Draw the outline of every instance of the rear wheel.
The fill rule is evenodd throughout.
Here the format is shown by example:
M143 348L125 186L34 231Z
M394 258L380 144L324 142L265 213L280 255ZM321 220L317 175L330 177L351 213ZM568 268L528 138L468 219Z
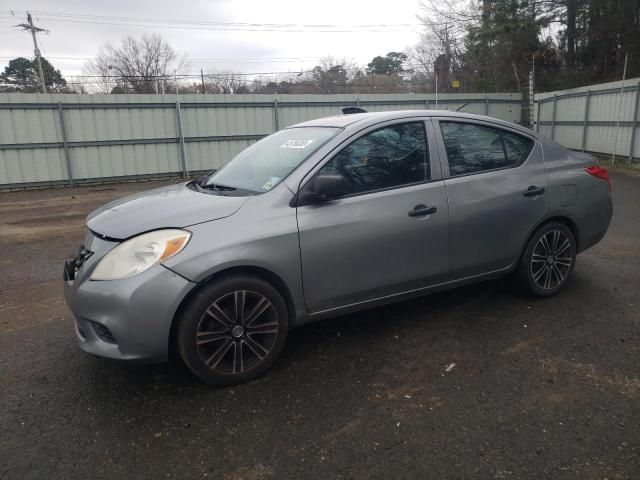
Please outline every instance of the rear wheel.
M177 339L180 356L191 371L206 382L221 385L230 385L245 382L255 378L267 370L276 360L285 343L288 327L288 317L286 305L280 293L270 284L256 277L235 275L216 280L202 288L180 314Z
M566 225L556 222L551 222L540 227L530 239L520 261L518 274L525 289L534 295L544 297L551 296L559 292L564 286L572 274L575 265L576 255L576 245L575 238L572 232Z

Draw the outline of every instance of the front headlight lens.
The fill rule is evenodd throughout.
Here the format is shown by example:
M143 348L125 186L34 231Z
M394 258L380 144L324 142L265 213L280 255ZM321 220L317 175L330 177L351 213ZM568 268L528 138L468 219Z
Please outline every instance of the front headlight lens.
M146 233L130 239L120 244L114 248L101 259L91 275L90 280L111 280L127 278L142 273L154 265L179 253L186 246L192 234L186 230L174 229L166 229Z

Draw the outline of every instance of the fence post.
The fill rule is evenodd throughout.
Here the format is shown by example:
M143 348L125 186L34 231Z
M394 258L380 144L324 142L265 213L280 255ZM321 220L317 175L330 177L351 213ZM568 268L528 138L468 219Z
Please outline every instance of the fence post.
M279 131L279 125L278 106L278 100L274 98L273 105L274 119L275 131Z
M536 122L536 127L535 131L539 133L540 121L540 113L543 102L543 98L539 98L536 103L535 99L534 102L534 107L537 102Z
M640 97L640 81L636 87L636 98L631 128L632 128L631 135L629 153L629 163L631 164L633 161L633 156L635 145L635 141L637 125L637 120L639 107Z
M583 152L585 151L586 141L586 136L588 125L588 120L590 105L590 101L591 91L587 89L586 97L585 112L584 117L582 137L581 150Z
M429 100L427 99L425 99L425 110L429 110Z
M176 115L176 119L178 138L180 154L182 173L183 178L187 178L188 172L186 165L186 155L182 121L180 100L175 101L176 110L175 108Z
M359 107L360 105L360 99L358 98L356 98L356 104L355 102L356 107Z
M65 159L69 184L72 188L74 186L74 182L71 163L67 135L66 126L64 118L63 109L61 102L57 104L58 109L61 129Z
M554 140L555 135L555 131L556 111L557 99L557 95L554 94L553 99L552 117L551 124L551 140Z
M485 99L485 116L488 116L489 114L489 101L488 97L486 98Z

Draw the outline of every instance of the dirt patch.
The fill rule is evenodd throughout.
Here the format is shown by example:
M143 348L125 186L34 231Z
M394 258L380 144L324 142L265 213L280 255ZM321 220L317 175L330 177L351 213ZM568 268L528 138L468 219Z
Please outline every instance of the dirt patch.
M240 467L224 475L224 480L261 480L268 479L273 477L273 470L260 464L251 466Z
M592 364L578 363L557 357L542 360L542 366L544 370L552 374L569 373L571 378L575 378L588 382L598 389L607 388L612 388L628 397L636 399L640 399L640 378L628 376L612 369L608 369Z

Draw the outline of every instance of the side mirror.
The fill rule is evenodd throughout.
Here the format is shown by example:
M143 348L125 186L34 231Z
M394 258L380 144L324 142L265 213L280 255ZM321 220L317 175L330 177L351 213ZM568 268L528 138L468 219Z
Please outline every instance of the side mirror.
M315 177L303 187L303 189L298 193L297 198L296 205L300 206L328 201L343 196L348 193L348 189L349 185L347 180L343 175L337 174L322 174Z

